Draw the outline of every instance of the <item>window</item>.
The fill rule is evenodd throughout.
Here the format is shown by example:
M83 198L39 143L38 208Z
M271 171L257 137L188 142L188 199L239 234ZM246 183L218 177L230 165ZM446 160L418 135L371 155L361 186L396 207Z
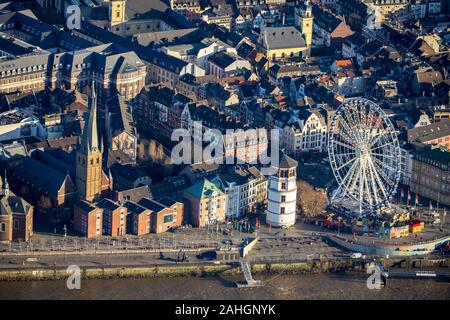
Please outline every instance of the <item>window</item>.
M282 183L281 185L281 189L284 190L286 190L286 183Z
M280 214L285 214L285 209L286 208L282 207L280 209Z
M173 220L173 215L165 215L163 219L164 223L172 222Z
M118 12L120 11L116 12L116 18L120 18L120 12Z
M281 198L281 202L285 202L286 200L286 196L282 195Z
M6 224L4 223L0 223L0 232L6 232Z

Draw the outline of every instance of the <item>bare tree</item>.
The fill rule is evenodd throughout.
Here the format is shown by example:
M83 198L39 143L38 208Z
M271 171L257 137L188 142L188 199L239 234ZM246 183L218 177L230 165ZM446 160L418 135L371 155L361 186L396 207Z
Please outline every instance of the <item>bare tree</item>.
M321 214L322 211L325 210L328 205L328 198L324 190L317 190L312 187L308 182L301 180L297 180L297 208L298 212L302 213L305 217L315 217Z

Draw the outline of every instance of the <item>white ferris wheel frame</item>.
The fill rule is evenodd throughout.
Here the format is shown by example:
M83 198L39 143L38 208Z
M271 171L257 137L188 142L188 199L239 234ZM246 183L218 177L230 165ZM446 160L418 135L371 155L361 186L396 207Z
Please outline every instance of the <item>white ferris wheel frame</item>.
M372 101L364 98L350 98L345 101L336 111L332 119L328 135L328 154L331 167L339 187L332 199L332 203L337 198L349 198L359 203L359 212L373 212L384 206L389 206L389 200L396 191L400 177L401 163L401 152L396 132L390 120L382 108Z

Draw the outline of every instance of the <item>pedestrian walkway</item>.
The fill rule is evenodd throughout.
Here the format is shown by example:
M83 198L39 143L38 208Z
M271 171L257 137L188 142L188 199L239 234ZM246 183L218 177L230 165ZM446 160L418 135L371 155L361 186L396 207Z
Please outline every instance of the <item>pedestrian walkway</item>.
M244 275L245 279L245 282L236 282L236 286L239 288L248 287L256 287L263 286L263 282L259 280L254 280L251 273L251 269L249 264L246 260L242 259L240 261L240 266L241 270Z

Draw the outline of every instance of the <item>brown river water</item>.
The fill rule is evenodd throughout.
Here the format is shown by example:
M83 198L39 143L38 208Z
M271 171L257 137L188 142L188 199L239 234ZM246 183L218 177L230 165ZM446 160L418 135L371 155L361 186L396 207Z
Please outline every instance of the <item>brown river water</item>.
M240 300L295 299L301 300L316 299L417 299L423 300L430 299L450 300L450 283L431 280L420 280L390 279L387 286L379 290L375 289L371 290L367 289L365 275L324 274L319 275L258 275L254 278L266 280L265 286L257 288L237 289L234 285L234 281L243 280L238 276L223 277L219 276L201 277L152 278L92 280L81 280L81 290L68 290L65 281L0 282L0 300L13 299L110 299L118 300L131 299L169 299L173 300L194 299L206 300L213 299L227 300L232 299Z

